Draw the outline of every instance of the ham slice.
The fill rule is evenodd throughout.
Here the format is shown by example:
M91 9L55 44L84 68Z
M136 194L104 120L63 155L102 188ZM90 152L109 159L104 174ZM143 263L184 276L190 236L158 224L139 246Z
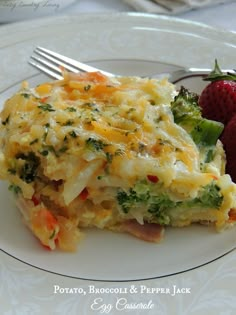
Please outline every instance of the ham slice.
M135 220L129 220L122 223L121 227L121 231L129 233L142 240L150 242L154 242L158 243L159 242L163 239L164 233L164 227L158 224L152 223L148 223L140 224Z

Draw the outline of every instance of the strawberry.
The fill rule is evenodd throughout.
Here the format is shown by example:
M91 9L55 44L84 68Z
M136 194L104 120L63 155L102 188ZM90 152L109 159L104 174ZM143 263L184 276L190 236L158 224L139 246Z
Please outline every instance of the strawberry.
M199 104L202 109L202 114L205 118L218 121L226 124L231 118L236 111L236 72L223 73L220 68L216 59L215 64L214 70L203 80L212 81L205 88L202 92L199 99Z
M228 123L225 128L223 134L221 138L221 140L223 144L227 159L226 168L226 173L230 174L233 181L236 182L236 136L235 138L236 130L236 114L235 114Z

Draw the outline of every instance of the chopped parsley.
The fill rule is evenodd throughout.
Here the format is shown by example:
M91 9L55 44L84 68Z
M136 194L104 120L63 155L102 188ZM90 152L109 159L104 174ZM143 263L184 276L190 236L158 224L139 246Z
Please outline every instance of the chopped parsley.
M57 152L57 156L59 156L60 153L63 153L67 151L68 149L68 147L66 146L64 146L60 148Z
M91 85L89 84L85 86L84 87L84 91L89 91L91 89Z
M32 152L27 153L29 154L21 153L20 153L16 155L16 159L20 159L24 161L24 163L21 167L19 171L19 177L24 181L27 183L29 183L33 182L37 174L38 169L40 162L39 158Z
M10 168L8 169L8 173L9 173L13 175L17 174L16 173L16 169L12 168Z
M42 150L38 152L40 153L40 154L44 156L47 156L49 154L49 150L45 149Z
M67 146L64 146L60 148L57 150L51 145L46 145L44 146L43 146L42 150L39 151L39 153L43 156L48 156L49 153L53 153L56 157L59 157L61 153L67 152L68 148Z
M24 98L29 99L31 95L30 93L21 93L21 94Z
M76 132L73 130L69 132L69 134L72 138L76 138L77 136Z
M113 154L109 152L105 152L105 155L107 163L104 170L106 174L109 174L109 166L112 162L114 157L120 155L124 154L123 153L119 148L117 151L116 150L114 154Z
M114 154L116 156L122 156L124 153L125 152L121 149L117 149Z
M105 176L106 175L98 175L97 178L98 180L102 180Z
M32 145L38 142L40 140L36 138L37 139L32 140L30 143L30 145Z
M66 126L72 126L74 123L74 121L69 119L70 120L68 120L63 124L61 125Z
M106 158L108 163L112 163L113 158L113 154L112 154L108 152L106 152Z
M97 151L103 150L105 146L109 145L105 143L102 140L89 137L86 141L86 144L89 149Z
M72 107L67 107L65 110L69 112L76 112L76 108Z
M14 184L10 184L8 188L10 192L11 191L17 195L22 192L21 188L17 185Z
M38 106L38 108L44 110L42 111L54 112L55 110L52 106L51 104L45 103L47 104L43 103L42 104Z
M2 120L2 125L7 125L9 123L10 115L8 115L8 116L3 122Z

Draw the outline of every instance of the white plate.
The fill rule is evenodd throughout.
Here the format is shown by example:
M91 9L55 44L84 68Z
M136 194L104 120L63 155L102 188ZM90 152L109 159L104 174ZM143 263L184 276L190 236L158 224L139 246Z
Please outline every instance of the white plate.
M111 14L109 15L82 15L78 17L63 17L52 19L37 20L33 25L26 22L0 28L1 44L0 58L5 61L1 68L0 79L0 99L1 103L19 87L19 82L26 79L32 84L36 84L47 78L43 75L39 75L36 70L27 65L28 58L35 46L40 45L83 61L87 61L106 70L124 74L131 74L150 75L158 71L159 67L158 61L185 66L211 67L216 57L223 67L235 67L235 53L236 41L235 34L213 29L203 25L175 19L151 15L131 14ZM62 253L58 251L52 252L45 251L22 223L20 216L13 203L6 184L0 184L0 213L1 217L0 224L1 237L0 246L3 252L19 260L43 270L70 277L83 279L107 281L127 281L162 277L186 271L208 263L223 256L235 248L235 238L236 230L232 229L220 234L209 228L196 226L180 229L167 229L164 242L158 245L144 242L127 235L95 230L87 231L85 239L79 244L78 252L73 254ZM201 82L194 80L195 90L201 90Z

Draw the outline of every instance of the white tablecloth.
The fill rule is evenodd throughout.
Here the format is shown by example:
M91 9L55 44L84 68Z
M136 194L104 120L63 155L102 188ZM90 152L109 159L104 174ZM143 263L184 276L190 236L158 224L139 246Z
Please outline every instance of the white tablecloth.
M195 21L201 22L212 26L224 28L224 29L236 31L236 1L232 1L232 3L228 3L223 5L218 5L208 8L191 11L183 14L179 14L178 17L188 19ZM112 11L128 12L133 10L131 7L123 3L122 0L77 0L77 2L66 9L65 9L63 13L97 12Z

